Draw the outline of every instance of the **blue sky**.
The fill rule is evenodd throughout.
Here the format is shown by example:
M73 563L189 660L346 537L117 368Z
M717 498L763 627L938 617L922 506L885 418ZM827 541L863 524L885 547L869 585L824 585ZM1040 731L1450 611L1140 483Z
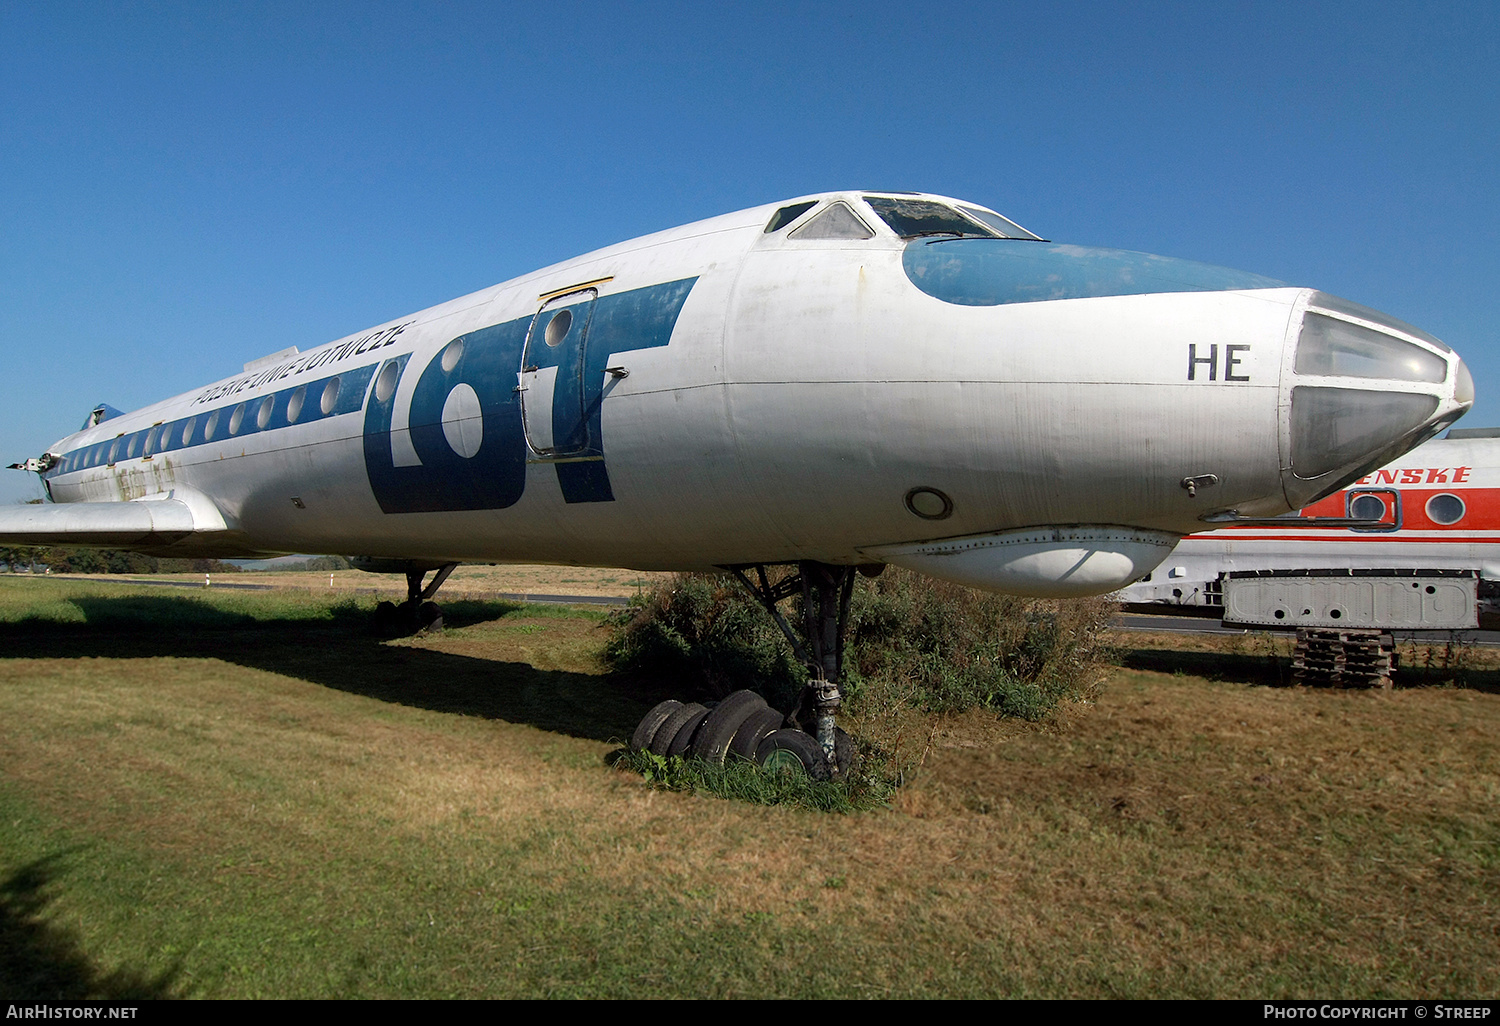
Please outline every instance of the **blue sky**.
M1500 425L1500 189L1500 4L1478 3L669 4L269 3L0 3L0 355L0 454L4 463L41 453L101 400L127 410L237 372L244 362L295 344L303 349L605 244L746 206L831 188L911 189L959 196L989 205L1049 238L1209 261L1320 288L1404 318L1454 345L1474 369L1480 399L1464 426ZM0 502L39 494L33 474L0 472Z

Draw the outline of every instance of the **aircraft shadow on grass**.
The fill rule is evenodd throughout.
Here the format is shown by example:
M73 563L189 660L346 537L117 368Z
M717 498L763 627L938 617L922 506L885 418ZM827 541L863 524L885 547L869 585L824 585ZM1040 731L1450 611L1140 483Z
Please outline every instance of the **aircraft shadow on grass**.
M1289 686L1294 682L1290 655L1172 650L1168 649L1127 649L1119 652L1119 662L1124 668L1186 675L1220 681L1265 686ZM1458 646L1444 653L1442 642L1436 642L1431 660L1413 665L1409 660L1398 667L1395 677L1396 685L1405 687L1451 685L1483 692L1500 694L1500 671L1467 666L1467 650ZM1283 637L1276 642L1280 651L1286 651L1292 643Z
M370 613L350 602L327 620L262 619L206 605L186 596L151 595L72 598L86 621L77 625L36 618L0 625L0 656L121 659L167 657L217 659L361 696L427 710L501 720L575 737L607 742L627 739L649 706L683 689L683 681L640 681L625 677L539 669L525 662L495 660L413 646L384 644L373 633ZM1267 654L1139 650L1121 652L1122 666L1256 685L1283 686L1291 681L1290 659ZM1396 675L1399 684L1451 684L1500 694L1500 671L1465 667L1461 652L1455 665L1407 666ZM445 619L450 628L496 620L523 607L507 601L456 600L444 604Z
M36 618L0 625L0 656L127 659L165 657L218 659L362 696L428 710L502 720L576 737L604 741L628 739L644 712L673 689L671 680L649 685L617 676L539 669L523 662L493 660L405 645L386 645L373 634L371 612L353 605L335 607L331 620L262 619L206 605L186 596L73 597L70 601L83 613L86 623L68 624ZM523 607L506 601L455 600L443 604L446 625L456 627L494 620Z

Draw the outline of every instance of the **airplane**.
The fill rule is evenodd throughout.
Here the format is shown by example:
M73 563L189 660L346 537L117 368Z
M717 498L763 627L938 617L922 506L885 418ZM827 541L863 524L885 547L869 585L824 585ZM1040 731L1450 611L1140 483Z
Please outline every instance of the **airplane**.
M1473 381L1459 356L1431 335L1363 305L1247 272L1142 253L1052 243L983 205L930 194L856 191L817 194L731 213L614 245L307 350L292 345L216 382L130 413L96 405L80 429L18 466L39 473L51 503L0 510L0 544L117 547L170 556L252 557L294 552L346 553L371 570L407 573L408 601L384 618L412 628L437 615L430 599L459 562L559 563L653 570L731 569L775 618L812 678L791 723L817 727L815 744L775 730L810 772L834 770L842 645L854 572L893 564L970 586L1049 598L1112 592L1152 571L1185 535L1300 510L1445 429L1473 404ZM791 625L776 604L800 593L801 622Z
M1122 602L1135 611L1187 611L1219 615L1227 624L1383 630L1447 630L1475 628L1500 610L1500 428L1454 429L1296 513L1292 524L1234 527L1186 536L1158 570L1119 592ZM1363 525L1313 527L1307 522L1340 517L1364 519Z

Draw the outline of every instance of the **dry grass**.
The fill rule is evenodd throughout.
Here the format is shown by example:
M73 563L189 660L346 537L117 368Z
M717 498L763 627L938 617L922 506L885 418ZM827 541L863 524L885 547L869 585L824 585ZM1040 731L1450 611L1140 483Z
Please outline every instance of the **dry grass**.
M511 564L503 565L463 565L456 569L442 588L443 599L499 594L525 595L540 594L629 598L672 576L668 573L599 568ZM322 594L330 591L378 594L400 600L406 595L405 577L398 574L374 574L356 570L313 572L268 570L210 576L221 583L267 584L280 587L305 588ZM140 579L202 583L202 573L128 575ZM95 574L58 574L48 578L80 580L119 580L121 575Z
M656 791L604 765L608 753L660 691L626 692L598 670L596 618L475 604L445 636L383 645L350 631L351 620L269 611L259 624L176 633L67 627L24 618L0 629L0 869L18 889L44 865L26 922L72 943L97 971L62 973L69 986L111 993L107 980L162 981L171 992L216 996L1493 996L1500 987L1498 695L1459 687L1368 693L1318 692L1253 684L1259 654L1220 653L1220 681L1162 670L1122 669L1094 702L1035 726L973 713L910 724L923 764L889 811L837 817ZM21 901L0 905L0 935L15 949ZM0 970L0 991L33 994ZM1132 658L1165 658L1124 639Z

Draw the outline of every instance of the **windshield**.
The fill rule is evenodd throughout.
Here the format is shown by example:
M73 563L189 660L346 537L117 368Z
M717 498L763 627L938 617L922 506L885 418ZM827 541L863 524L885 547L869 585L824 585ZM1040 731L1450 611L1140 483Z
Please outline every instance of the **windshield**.
M929 200L866 196L865 200L896 234L907 239L927 235L945 235L990 238L1001 237L1001 233L963 215L950 206Z
M997 213L984 209L961 204L960 209L967 214L985 223L1008 238L1033 240L1040 241L1040 237Z

